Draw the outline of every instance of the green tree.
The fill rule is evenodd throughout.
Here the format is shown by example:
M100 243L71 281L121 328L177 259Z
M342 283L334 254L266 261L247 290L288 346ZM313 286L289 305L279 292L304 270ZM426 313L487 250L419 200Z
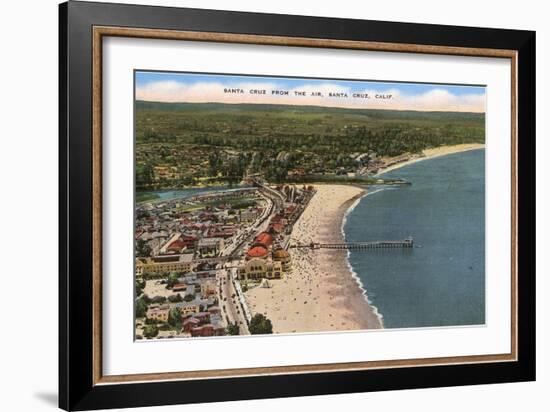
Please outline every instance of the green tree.
M157 304L161 304L166 303L166 297L162 296L156 296L151 299L151 303Z
M168 324L178 331L181 330L181 316L180 311L176 308L172 308L169 313L168 320Z
M149 339L157 336L159 332L157 325L153 324L149 324L144 326L143 333L144 337L148 338Z
M138 297L142 294L146 284L146 282L142 280L136 280L135 285L135 289L136 297Z
M136 300L135 310L136 316L137 317L144 317L146 314L148 307L148 303L147 305L146 300L141 297Z
M249 330L251 334L272 334L273 330L271 321L262 314L255 314L250 321Z
M178 293L179 294L171 295L168 297L168 301L171 303L175 303L182 302L183 300L182 296Z
M152 184L154 177L154 173L153 166L149 163L141 165L136 166L136 186L139 188L143 188L148 186Z
M136 255L139 256L150 256L151 252L151 248L150 247L143 239L138 239L137 243L136 244Z
M226 328L226 333L229 335L239 335L239 327L237 323L229 323L227 327Z
M179 278L178 273L174 272L171 272L169 275L166 283L166 287L170 289L177 283Z
M218 152L214 152L209 155L208 161L209 165L209 175L214 177L218 175L219 169L222 163L219 155Z

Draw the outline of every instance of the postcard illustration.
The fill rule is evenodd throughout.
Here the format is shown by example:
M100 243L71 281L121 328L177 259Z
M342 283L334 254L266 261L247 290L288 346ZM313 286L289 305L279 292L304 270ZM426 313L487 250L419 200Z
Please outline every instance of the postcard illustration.
M146 71L135 71L135 248L135 338L140 340L240 335L338 332L388 328L448 327L485 324L485 86L461 85Z

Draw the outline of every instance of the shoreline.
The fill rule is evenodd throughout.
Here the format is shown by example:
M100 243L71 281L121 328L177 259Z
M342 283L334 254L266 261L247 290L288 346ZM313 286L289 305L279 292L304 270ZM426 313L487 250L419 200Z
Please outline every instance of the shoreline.
M384 169L372 176L377 177L389 172L420 161L431 159L451 154L480 149L485 148L485 144L479 143L469 143L449 146L442 146L423 150L422 155L413 155L409 160L397 163ZM193 190L240 190L249 188L251 186L238 184L231 187L220 185L210 185L184 186L175 188L171 188L139 190L135 190L135 193L152 193L156 194L166 192L171 192ZM305 184L317 186L320 185L361 185L361 183L349 183L333 181L319 182L295 182L289 181L276 184ZM159 197L150 199L136 201L135 203L138 204L174 199L165 199Z
M346 263L349 271L352 277L354 278L363 294L364 298L374 313L377 317L380 324L380 328L384 328L383 320L383 316L378 310L378 309L369 298L367 289L356 271L350 261L351 251L347 249L346 254ZM344 242L346 241L345 226L347 222L348 217L353 211L361 202L364 198L379 191L384 189L379 189L369 193L366 189L362 194L357 196L348 208L344 214L341 225L341 230L342 238Z
M252 312L265 314L273 323L274 333L319 332L376 329L383 328L381 318L376 309L369 303L365 288L349 263L348 250L306 249L290 249L293 269L280 280L271 282L271 288L250 288L245 295ZM343 225L348 214L353 208L366 194L365 189L347 185L317 185L317 192L306 209L295 224L291 236L293 242L305 244L312 242L331 243L344 243Z
M452 154L481 149L485 149L485 144L479 143L469 143L467 144L463 144L448 146L443 146L423 150L422 155L416 155L418 156L411 159L388 167L373 176L381 176L384 174L418 162Z

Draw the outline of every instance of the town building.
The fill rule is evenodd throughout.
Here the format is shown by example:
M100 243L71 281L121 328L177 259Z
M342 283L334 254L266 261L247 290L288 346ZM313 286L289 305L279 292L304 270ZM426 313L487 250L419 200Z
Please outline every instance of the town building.
M163 180L173 180L179 178L180 174L178 172L178 168L174 166L168 166L161 165L153 167L154 176L154 180L157 182Z
M179 233L174 233L165 243L161 248L160 251L161 253L165 253L167 248L170 244L174 242L181 237L181 234Z
M210 324L206 324L201 326L195 327L191 329L191 336L194 337L208 337L215 336L215 331L214 326Z
M260 244L252 247L247 251L245 258L246 260L255 259L264 259L268 257L268 249L264 246Z
M184 316L195 314L199 313L201 311L201 307L200 303L196 300L195 301L187 302L182 302L175 305L175 307L179 310L181 315Z
M136 276L141 277L145 275L166 275L172 272L191 272L193 265L193 254L180 254L178 255L165 255L136 259Z
M266 259L258 258L253 258L248 260L236 270L237 272L239 280L256 280L264 278L273 279L278 279L282 278L282 264L278 261L270 261Z
M184 283L178 283L173 285L172 290L174 292L179 292L186 291L188 286Z
M168 305L158 306L151 305L147 311L146 314L146 318L152 320L163 322L167 322L169 316L170 308Z
M292 267L291 262L291 257L289 252L283 249L278 249L273 252L273 260L281 263L282 271L286 272L290 271Z
M260 215L262 210L258 208L251 208L244 210L240 211L240 220L241 222L245 222L247 223L255 221Z
M199 326L200 322L200 320L193 317L189 317L183 321L183 330L188 333L190 333L192 329L193 329Z
M190 332L192 337L201 337L220 336L225 335L225 329L222 324L218 323L214 324L209 323L196 327L192 328Z
M197 253L199 257L203 258L208 257L213 257L218 256L221 251L224 247L224 239L217 237L210 238L203 238L198 241L197 249Z
M201 297L206 297L217 294L216 293L216 283L213 281L206 281L200 284L201 291Z
M261 232L261 233L257 235L254 241L254 244L258 244L268 248L272 245L273 241L273 236L270 234L266 232Z
M238 231L238 229L235 225L229 224L224 225L215 225L217 226L212 225L208 230L205 237L208 238L219 238L228 239L234 237Z

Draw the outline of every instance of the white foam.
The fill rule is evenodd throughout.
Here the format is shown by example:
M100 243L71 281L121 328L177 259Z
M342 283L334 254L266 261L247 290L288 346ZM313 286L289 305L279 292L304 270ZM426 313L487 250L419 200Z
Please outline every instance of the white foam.
M378 318L383 329L384 326L383 321L383 316L369 298L367 290L362 281L353 267L350 262L350 257L351 253L350 250L347 250L346 263L351 274L357 283L362 292L365 299L369 305L373 310L373 312ZM344 215L341 226L341 231L344 241L346 240L346 235L344 229L347 222L347 218L350 213L356 208L363 199L371 195L389 189L387 188L380 188L371 192L365 192L365 194L357 199L347 210Z

